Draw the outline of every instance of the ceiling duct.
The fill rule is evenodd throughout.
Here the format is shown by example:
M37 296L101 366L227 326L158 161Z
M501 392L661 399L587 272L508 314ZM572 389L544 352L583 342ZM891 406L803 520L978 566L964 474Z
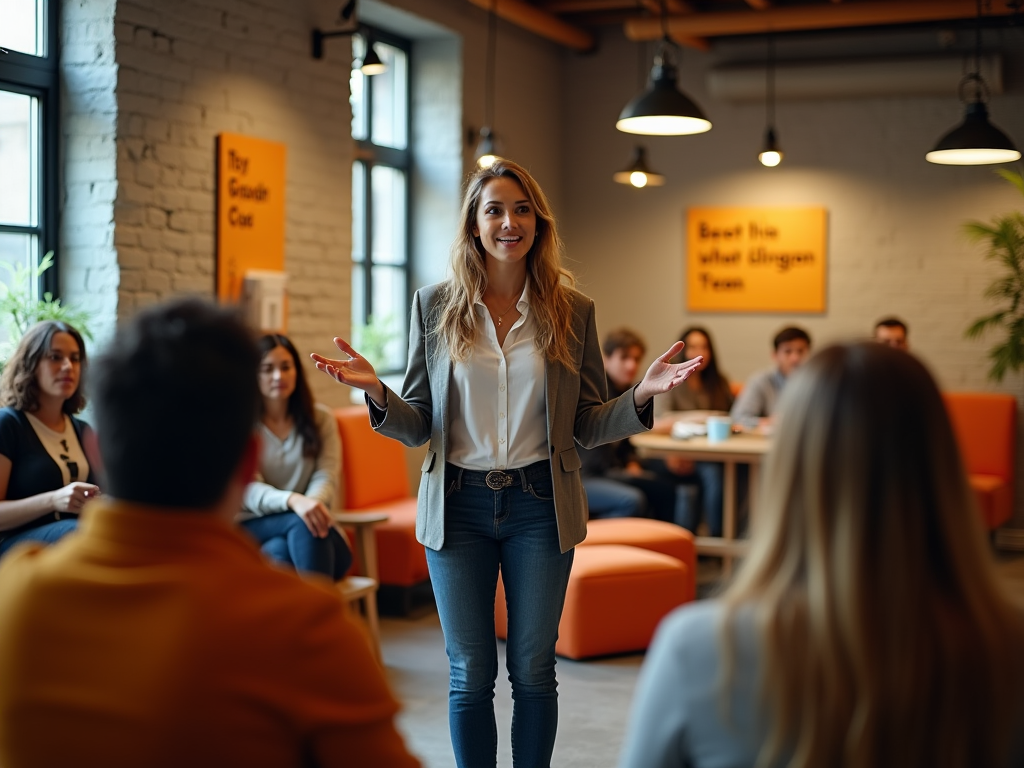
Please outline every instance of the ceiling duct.
M784 100L901 96L956 96L958 84L970 67L972 55L946 55L925 57L820 61L780 62L775 64L775 98ZM751 101L760 102L764 100L765 63L719 65L707 73L707 87L711 96L722 101L740 102ZM1002 58L1001 54L987 54L980 58L980 71L992 95L1003 93Z

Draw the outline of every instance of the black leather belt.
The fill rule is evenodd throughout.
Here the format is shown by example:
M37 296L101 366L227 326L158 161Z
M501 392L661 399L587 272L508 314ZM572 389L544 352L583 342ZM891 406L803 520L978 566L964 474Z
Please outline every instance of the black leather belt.
M450 463L446 463L446 473L448 480L457 480L460 485L482 485L492 490L497 491L514 486L529 486L532 482L550 477L550 464L548 460L544 459L524 467L505 470L472 470L459 467Z

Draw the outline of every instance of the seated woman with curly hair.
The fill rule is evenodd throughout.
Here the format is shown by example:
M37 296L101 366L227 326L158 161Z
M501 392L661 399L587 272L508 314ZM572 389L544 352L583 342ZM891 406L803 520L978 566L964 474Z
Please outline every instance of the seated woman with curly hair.
M86 501L100 494L93 469L83 447L91 430L87 424L74 416L83 409L82 379L86 361L86 350L81 334L70 325L57 321L45 321L37 324L26 333L4 368L0 388L0 555L23 540L52 543L76 528L78 516Z
M267 555L302 572L320 573L334 580L341 578L352 564L352 555L345 540L331 524L330 510L337 494L337 481L340 465L340 441L336 419L328 407L315 404L294 345L284 335L268 334L260 339L259 387L262 397L259 429L262 445L258 478L246 489L242 526L256 538Z

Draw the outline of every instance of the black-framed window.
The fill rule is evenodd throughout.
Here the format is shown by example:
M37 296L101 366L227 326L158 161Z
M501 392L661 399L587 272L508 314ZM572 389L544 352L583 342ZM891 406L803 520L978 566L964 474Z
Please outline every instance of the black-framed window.
M57 252L59 99L58 44L58 0L4 0L3 22L0 28L0 80L0 181L0 260L14 266L34 267L48 251ZM47 291L58 293L57 268L51 268L44 273L38 285L29 286L37 295ZM0 281L9 284L12 276L8 269L0 269Z
M363 59L368 39L387 68L383 74L365 76L354 66L351 78L352 135L357 147L352 176L353 235L352 240L352 322L359 351L370 359L381 374L396 373L404 369L411 293L411 265L409 255L410 189L410 100L411 46L410 41L379 30L367 28L367 34L353 37L353 52L357 60Z

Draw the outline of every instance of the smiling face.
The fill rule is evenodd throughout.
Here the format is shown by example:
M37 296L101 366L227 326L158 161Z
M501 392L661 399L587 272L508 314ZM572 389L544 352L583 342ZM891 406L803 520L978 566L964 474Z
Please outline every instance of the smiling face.
M522 187L512 178L500 177L488 181L483 187L472 230L474 237L478 238L488 258L501 263L514 263L523 261L533 244L536 233L537 217L533 207Z
M64 332L57 332L52 335L49 349L44 352L36 368L36 379L39 389L40 398L45 398L64 401L71 397L78 390L81 374L81 350L74 337Z
M282 346L277 346L266 353L261 360L259 370L259 389L265 401L287 401L295 391L297 375L295 362L290 352Z

